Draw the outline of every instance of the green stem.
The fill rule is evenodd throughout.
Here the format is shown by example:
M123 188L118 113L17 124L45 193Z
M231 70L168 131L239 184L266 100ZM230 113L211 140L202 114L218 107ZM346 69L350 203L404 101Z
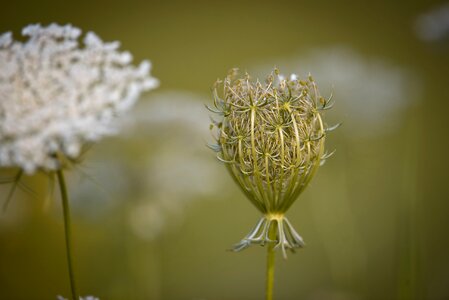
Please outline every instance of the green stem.
M273 300L274 280L275 255L274 247L275 247L277 221L273 221L269 229L269 239L274 242L269 242L268 244L267 255L267 262L266 283L266 300Z
M57 173L61 194L62 203L63 207L64 225L65 236L66 250L68 267L70 282L71 292L72 296L72 300L78 300L79 298L76 287L75 280L73 264L72 249L71 232L70 209L68 199L68 195L65 181L64 176L62 170L58 170Z

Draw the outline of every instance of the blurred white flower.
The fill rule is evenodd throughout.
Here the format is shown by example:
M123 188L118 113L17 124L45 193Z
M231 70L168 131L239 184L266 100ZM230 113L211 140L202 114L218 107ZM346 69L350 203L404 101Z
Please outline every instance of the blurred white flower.
M350 128L351 135L358 134L365 136L375 135L393 131L400 122L402 112L416 103L420 96L421 90L420 83L413 72L380 59L367 58L355 51L345 47L333 47L325 49L316 49L308 54L297 58L277 60L276 65L288 72L299 72L305 76L312 72L316 81L323 87L321 91L323 95L328 96L332 94L336 104L332 115L336 122L343 122L345 128ZM259 73L263 74L272 68L272 64L258 67ZM343 128L342 132L348 131Z
M150 240L158 238L160 234L176 228L183 223L187 209L202 201L219 198L221 192L230 181L226 176L222 181L222 165L211 163L215 156L207 147L207 139L210 135L208 128L209 123L208 114L203 105L210 100L200 95L181 91L165 91L152 94L150 99L143 98L132 112L125 117L126 125L121 134L98 145L97 151L83 163L91 177L99 179L102 190L90 180L84 180L79 184L72 184L74 200L74 211L87 216L92 216L92 220L99 220L98 216L109 210L119 207L123 212L123 204L127 209L128 223L132 232L139 238ZM138 153L132 158L128 155L118 155L125 153Z
M436 42L445 40L449 40L449 3L444 3L418 16L415 22L415 29L416 33L421 40L428 42Z
M207 99L191 93L173 91L155 94L151 101L140 101L139 108L134 115L138 127L144 128L147 135L151 135L153 152L145 160L147 174L142 198L130 211L129 220L133 232L141 238L151 240L158 237L160 233L168 227L182 223L185 210L195 202L204 199L216 199L221 190L225 189L225 184L215 178L221 178L221 167L210 163L211 156L207 147L205 137L209 136L208 127L209 120L203 104L207 103ZM136 132L136 126L125 135L129 139L131 131Z
M204 199L216 199L219 192L223 187L222 182L213 179L221 177L216 168L209 163L207 153L200 157L201 150L195 147L205 147L204 143L197 144L192 147L176 146L172 143L168 143L159 149L158 156L154 156L148 157L145 191L145 197L131 209L129 217L130 224L133 231L137 236L150 240L155 239L168 225L172 226L181 224L185 213L186 208L192 206L193 203Z
M142 91L153 89L158 86L158 81L149 75L151 66L149 61L143 61L137 68L130 64L133 57L129 52L118 52L119 42L105 43L91 31L85 35L82 45L78 40L81 34L81 30L70 25L61 26L54 24L45 27L38 25L29 25L22 30L22 34L28 38L25 42L14 41L10 32L0 35L0 166L18 166L30 175L38 169L53 170L61 168L57 155L61 155L69 159L74 159L79 156L82 146L87 142L97 141L101 137L115 132L114 120L133 105Z
M78 299L83 300L100 300L99 298L92 296L87 296L85 297L81 297ZM67 299L61 296L57 296L57 300L67 300Z

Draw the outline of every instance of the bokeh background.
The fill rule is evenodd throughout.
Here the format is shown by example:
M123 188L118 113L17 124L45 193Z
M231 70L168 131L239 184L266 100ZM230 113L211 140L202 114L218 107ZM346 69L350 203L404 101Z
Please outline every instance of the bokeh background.
M162 81L159 89L144 95L135 109L123 122L124 129L120 135L102 141L91 149L83 163L70 172L69 185L73 215L77 279L82 295L94 294L104 300L163 299L262 299L264 295L265 249L256 246L238 254L226 251L243 237L259 218L258 213L233 184L224 168L205 145L211 140L208 127L209 115L202 104L211 103L210 87L218 77L224 77L230 68L236 67L262 78L276 66L286 75L293 72L302 77L312 72L324 95L333 94L337 105L326 116L329 124L343 121L343 126L329 136L326 147L337 152L320 170L312 183L287 214L308 245L285 260L277 256L275 299L344 300L373 299L449 299L449 204L448 181L449 37L449 3L439 1L180 1L62 1L50 0L32 1L14 0L1 3L0 32L11 31L18 37L21 28L30 23L72 23L85 31L92 30L106 41L120 40L123 48L133 53L136 62L146 58L153 62L153 74ZM55 299L56 295L70 296L64 249L62 215L58 192L48 198L48 179L43 175L25 178L5 213L0 214L0 299ZM0 201L5 201L11 185L3 184L0 188ZM1 179L13 176L17 170L1 170Z

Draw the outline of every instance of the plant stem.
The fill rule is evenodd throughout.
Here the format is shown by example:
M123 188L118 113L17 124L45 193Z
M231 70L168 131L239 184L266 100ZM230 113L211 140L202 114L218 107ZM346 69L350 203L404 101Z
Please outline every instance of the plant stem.
M10 201L12 198L21 178L23 174L23 170L19 170L15 177L14 178L13 184L10 190L6 200L4 204L3 205L3 212L6 212L7 209Z
M65 240L66 244L66 250L68 267L70 282L71 292L72 296L72 300L77 300L79 299L76 287L75 280L73 265L72 249L71 232L70 207L69 208L68 195L66 185L64 177L62 170L58 170L57 173L60 189L63 209L64 223Z
M273 222L272 221L269 231L269 239L273 241L268 243L267 254L267 261L266 282L266 300L273 300L274 280L275 255L274 246L275 248L276 233L277 221Z

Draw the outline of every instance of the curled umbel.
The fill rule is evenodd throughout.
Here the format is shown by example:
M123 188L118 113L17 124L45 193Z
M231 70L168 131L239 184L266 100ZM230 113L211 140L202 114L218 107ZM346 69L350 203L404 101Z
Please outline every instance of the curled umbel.
M304 80L299 80L295 74L285 79L276 68L264 82L253 80L247 73L242 77L238 77L238 71L234 68L225 79L217 81L214 87L214 106L208 109L220 116L218 121L213 119L211 128L215 129L216 144L210 146L217 154L217 158L225 164L232 177L250 201L264 215L253 230L239 243L233 248L237 251L244 249L252 244L278 243L276 247L281 248L285 257L286 249L303 248L304 242L284 215L308 184L318 169L330 155L324 151L326 133L334 128L327 128L322 118L323 111L332 107L332 100L321 96L315 82L311 76ZM276 227L276 240L269 239L268 233L272 227Z

